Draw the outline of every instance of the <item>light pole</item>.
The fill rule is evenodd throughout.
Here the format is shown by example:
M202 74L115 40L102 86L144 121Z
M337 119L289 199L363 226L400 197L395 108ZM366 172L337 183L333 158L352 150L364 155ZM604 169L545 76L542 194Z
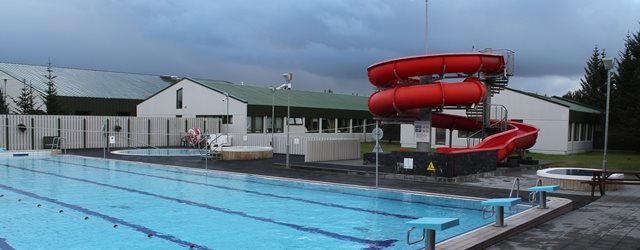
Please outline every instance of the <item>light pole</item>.
M613 69L614 63L614 58L604 58L602 59L604 66L605 70L607 70L607 91L606 100L605 123L605 129L603 154L602 169L604 176L607 166L607 162L608 134L609 118L610 96L610 89L611 69Z
M290 116L290 93L291 87L292 73L285 73L281 76L283 76L286 82L286 87L288 91L287 94L287 134L286 155L286 168L290 168L290 155L289 157L290 151L290 121L291 117Z
M229 114L229 93L227 92L225 92L226 104L226 135L227 139L225 140L229 140L228 136L229 132L229 121L230 123ZM226 141L225 142L226 144Z
M275 119L274 114L275 108L275 94L276 88L272 86L268 88L271 90L272 94L272 107L271 126L271 146L273 150L275 148L274 141Z

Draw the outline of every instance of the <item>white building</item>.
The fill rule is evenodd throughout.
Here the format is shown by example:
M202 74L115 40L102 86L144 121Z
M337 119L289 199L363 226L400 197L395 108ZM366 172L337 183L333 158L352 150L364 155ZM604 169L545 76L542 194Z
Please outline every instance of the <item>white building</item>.
M491 98L491 103L495 105L503 105L508 110L508 119L534 125L540 129L536 144L529 151L534 152L552 154L570 154L590 151L593 149L594 131L599 129L600 120L600 110L559 97L549 97L507 88ZM432 130L431 142L434 147L453 145L454 146L467 146L469 132L445 129L436 128ZM401 141L402 147L415 147L416 143L413 125L406 124L401 126ZM446 113L465 115L464 110L445 110Z
M295 90L295 82L292 90L280 90L273 92L270 88L231 83L225 81L197 80L186 78L158 92L142 102L137 107L137 116L144 117L222 117L221 132L236 133L272 133L272 107L275 114L274 125L276 133L282 133L286 131L284 120L287 115L287 98L290 94L291 133L364 133L371 130L373 119L367 108L367 97L361 96Z

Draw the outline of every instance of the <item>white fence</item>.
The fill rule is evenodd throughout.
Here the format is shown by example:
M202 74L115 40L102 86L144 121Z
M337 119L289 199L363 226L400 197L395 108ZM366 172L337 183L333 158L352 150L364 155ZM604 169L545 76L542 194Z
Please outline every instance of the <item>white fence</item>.
M343 160L360 159L360 139L335 139L333 140L311 140L306 142L305 158L305 162L329 161L332 160Z
M5 115L4 117L0 116L2 121L0 135L0 146L9 150L31 150L44 149L43 138L55 136L63 138L62 147L68 149L93 148L102 148L108 145L108 136L115 136L117 142L110 147L144 147L153 146L157 147L170 146L180 146L187 131L192 128L199 128L206 133L215 133L220 131L220 118L179 118L137 117L99 116L64 116L42 115Z
M325 133L321 134L309 133L298 133L294 134L290 134L289 138L290 146L290 154L299 155L305 155L306 145L308 141L328 140L345 139L355 139L360 142L363 141L366 134L360 133ZM233 146L271 146L272 134L230 134L231 138L231 142ZM286 153L286 144L287 138L286 134L273 134L274 148L274 153L282 154Z

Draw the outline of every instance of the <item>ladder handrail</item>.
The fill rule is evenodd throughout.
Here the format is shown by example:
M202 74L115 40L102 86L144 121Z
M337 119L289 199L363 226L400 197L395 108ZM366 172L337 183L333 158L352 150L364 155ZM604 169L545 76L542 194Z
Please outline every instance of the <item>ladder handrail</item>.
M515 187L516 188L517 186L516 193L516 197L521 197L519 196L520 186L520 180L517 176L513 181L509 196L509 198L512 198L513 192Z

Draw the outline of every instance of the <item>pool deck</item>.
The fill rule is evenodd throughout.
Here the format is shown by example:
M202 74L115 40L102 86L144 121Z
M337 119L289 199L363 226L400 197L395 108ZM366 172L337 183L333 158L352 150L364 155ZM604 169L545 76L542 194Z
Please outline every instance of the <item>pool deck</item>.
M607 195L592 202L589 192L565 191L549 194L550 197L560 197L573 201L573 211L541 224L493 245L488 249L640 249L640 186L625 186L622 190L607 192ZM107 153L107 158L195 168L234 172L248 174L280 177L365 186L375 186L375 178L367 174L358 174L358 171L370 171L373 166L364 166L358 161L348 161L306 164L302 156L292 155L290 165L301 166L297 168L288 168L282 167L285 161L285 156L276 154L273 159L246 161L220 161L210 160L206 161L196 157L152 157L117 155ZM449 183L397 178L379 178L379 187L431 193L484 198L500 198L508 196L514 178L520 178L522 190L535 184L535 169L524 168L500 172L494 176L480 178L473 182ZM100 148L96 150L68 150L69 154L103 158L103 152ZM523 197L527 197L525 191L521 191Z

